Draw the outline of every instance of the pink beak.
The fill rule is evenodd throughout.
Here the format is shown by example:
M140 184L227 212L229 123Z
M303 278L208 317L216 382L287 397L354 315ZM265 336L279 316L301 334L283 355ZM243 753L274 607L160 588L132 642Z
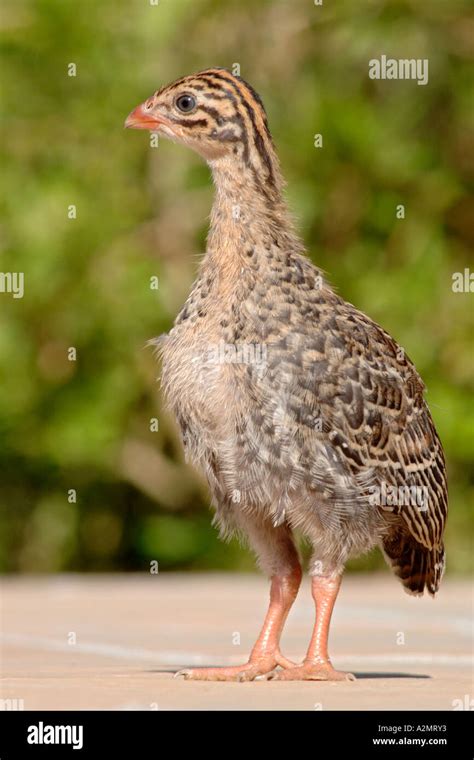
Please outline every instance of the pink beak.
M165 123L164 121L148 112L145 108L146 103L142 103L133 110L128 116L125 122L125 127L128 128L140 129L157 130L161 124Z

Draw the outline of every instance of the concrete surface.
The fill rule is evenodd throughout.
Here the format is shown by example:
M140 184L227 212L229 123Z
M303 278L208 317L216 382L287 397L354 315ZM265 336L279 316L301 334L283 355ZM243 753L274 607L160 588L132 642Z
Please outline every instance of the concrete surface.
M169 575L62 576L39 578L7 578L2 581L1 656L1 700L20 700L2 706L29 709L196 709L305 710L328 709L450 709L469 706L472 695L472 587L468 582L446 579L437 600L412 598L404 594L398 582L388 574L345 578L333 621L331 651L335 667L352 670L359 677L355 683L285 682L215 683L190 682L171 678L174 670L188 666L236 664L245 661L264 615L268 589L265 579L254 575ZM307 577L287 624L282 649L289 658L301 659L309 639L314 614Z

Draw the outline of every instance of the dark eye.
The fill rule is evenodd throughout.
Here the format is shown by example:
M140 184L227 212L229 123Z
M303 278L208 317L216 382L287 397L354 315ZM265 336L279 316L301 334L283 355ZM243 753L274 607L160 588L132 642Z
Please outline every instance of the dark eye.
M176 99L176 106L181 112L187 113L191 111L195 108L196 104L196 100L192 95L188 94L183 94Z

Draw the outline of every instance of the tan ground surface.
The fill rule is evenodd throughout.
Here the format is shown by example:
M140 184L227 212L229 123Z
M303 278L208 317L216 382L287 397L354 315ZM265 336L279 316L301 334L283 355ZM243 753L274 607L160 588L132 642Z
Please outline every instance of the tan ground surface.
M130 575L5 579L2 583L1 657L1 698L23 700L24 709L305 709L453 709L453 700L462 700L466 706L472 697L472 587L467 582L446 580L436 601L405 596L397 582L387 572L387 576L346 577L337 606L332 629L332 655L335 666L355 672L359 677L356 683L273 682L235 683L201 683L172 679L174 669L205 664L216 665L244 662L266 609L267 585L262 577L241 575ZM312 605L307 578L289 619L282 649L291 658L302 658L312 626Z

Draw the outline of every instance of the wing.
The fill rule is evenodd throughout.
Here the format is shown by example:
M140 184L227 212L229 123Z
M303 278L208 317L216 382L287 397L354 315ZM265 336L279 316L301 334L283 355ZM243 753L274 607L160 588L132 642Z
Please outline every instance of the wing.
M447 511L447 490L443 452L423 395L424 386L413 364L399 345L377 324L328 289L306 295L300 288L298 295L303 301L291 309L291 294L284 313L277 314L275 324L285 326L276 330L268 318L261 329L267 346L267 361L263 368L247 367L254 395L252 420L255 454L286 473L287 489L293 490L303 483L310 489L322 491L335 510L342 510L371 498L390 519L398 515L415 541L429 549L441 543Z

